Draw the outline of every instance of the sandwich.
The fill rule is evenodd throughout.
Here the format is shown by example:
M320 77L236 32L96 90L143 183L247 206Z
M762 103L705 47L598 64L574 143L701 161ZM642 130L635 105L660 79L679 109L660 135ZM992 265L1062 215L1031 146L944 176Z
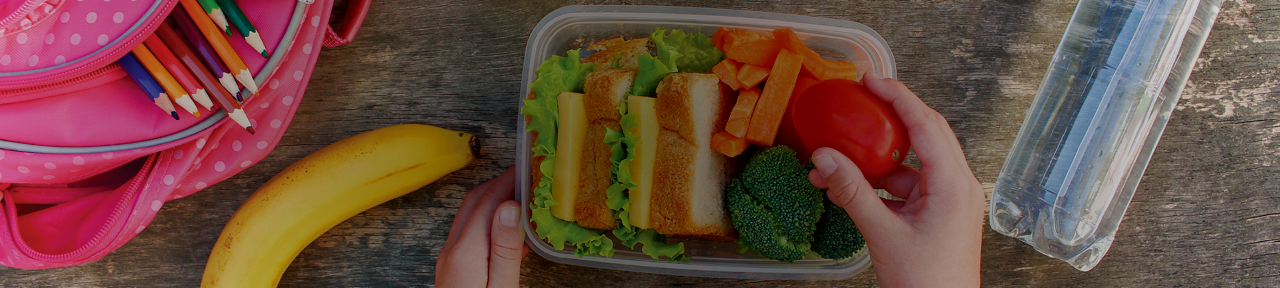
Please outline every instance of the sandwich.
M565 57L555 56L543 62L536 72L538 77L522 110L533 136L533 187L532 220L538 235L560 250L566 242L573 244L578 256L593 255L612 256L612 240L605 237L608 232L629 247L643 243L643 251L655 259L666 256L669 261L687 261L682 243L667 243L667 236L691 236L724 241L733 240L736 234L725 210L724 187L730 178L727 157L711 149L711 135L723 130L734 101L731 92L714 74L706 73L712 66L698 67L698 63L718 63L724 55L707 52L713 59L694 61L675 61L686 50L719 52L705 35L676 32L668 35L660 28L648 37L628 40L617 38L598 42L587 48L600 50L580 60L578 50L569 50Z
M652 107L659 127L656 135L641 135L641 148L649 142L653 142L653 166L640 169L641 181L651 183L649 187L641 186L640 191L631 193L633 199L648 196L648 201L631 201L633 210L648 208L648 219L632 216L632 223L641 228L652 228L665 235L687 235L725 241L733 239L734 229L724 209L724 188L729 178L728 157L711 149L711 135L723 130L734 101L733 97L715 75L703 73L674 73L665 77L657 87L657 97L652 106L641 106L643 110ZM645 188L651 189L647 195L643 195ZM642 150L641 155L649 156Z

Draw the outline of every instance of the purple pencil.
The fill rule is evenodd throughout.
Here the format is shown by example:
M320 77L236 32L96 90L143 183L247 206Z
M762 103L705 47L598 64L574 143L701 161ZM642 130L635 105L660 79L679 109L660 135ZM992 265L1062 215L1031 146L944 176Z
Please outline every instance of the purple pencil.
M217 55L208 41L198 29L188 14L176 10L172 13L174 21L185 36L189 43L208 66L213 74L218 77L219 82L232 94L237 98L237 101L243 101L239 88L229 70Z

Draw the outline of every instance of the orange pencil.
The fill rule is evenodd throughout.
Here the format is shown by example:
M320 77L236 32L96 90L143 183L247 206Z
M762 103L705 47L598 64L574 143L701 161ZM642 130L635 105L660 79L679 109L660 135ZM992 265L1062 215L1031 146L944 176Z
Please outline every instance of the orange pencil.
M229 92L219 84L218 80L209 71L177 32L167 25L160 25L155 33L170 49L182 64L188 68L196 79L210 91L212 99L227 112L228 117L252 134L256 133L246 114L239 104Z
M150 50L145 45L138 45L132 51L138 59L164 89L173 102L189 113L200 118L200 113L192 100L187 93L164 67Z
M213 112L213 104L206 91L189 72L186 67L182 65L167 46L153 33L144 42L147 47L165 67L175 79L186 91L191 92L191 97L202 106ZM167 23L161 22L161 25L167 25Z
M213 21L209 18L207 14L203 13L203 9L196 0L181 0L181 3L188 16L192 19L205 37L223 60L235 78L249 90L255 96L258 92L258 86L253 78L252 74L239 56L234 50Z

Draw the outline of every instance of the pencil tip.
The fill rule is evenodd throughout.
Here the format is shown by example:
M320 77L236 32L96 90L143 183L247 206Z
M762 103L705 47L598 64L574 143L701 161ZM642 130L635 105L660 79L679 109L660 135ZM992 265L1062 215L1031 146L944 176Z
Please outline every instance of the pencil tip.
M269 54L266 52L264 51L260 53L265 57L263 58L270 58Z
M251 135L255 134L255 129L251 126L245 128Z
M171 113L170 111L171 116L173 119L178 120L180 119L178 113L176 111L172 111Z

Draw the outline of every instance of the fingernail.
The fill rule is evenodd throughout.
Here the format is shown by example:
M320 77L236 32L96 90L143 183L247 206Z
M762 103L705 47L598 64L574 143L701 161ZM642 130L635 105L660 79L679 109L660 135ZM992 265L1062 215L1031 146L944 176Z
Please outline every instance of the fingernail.
M518 221L518 208L511 206L506 206L508 207L503 207L499 213L499 220L502 225L508 227L515 227Z
M865 78L874 79L884 79L884 77L877 73L873 71L867 71L864 75L863 77Z
M812 162L823 176L826 177L835 171L837 165L829 155L825 154L821 154L813 158Z

